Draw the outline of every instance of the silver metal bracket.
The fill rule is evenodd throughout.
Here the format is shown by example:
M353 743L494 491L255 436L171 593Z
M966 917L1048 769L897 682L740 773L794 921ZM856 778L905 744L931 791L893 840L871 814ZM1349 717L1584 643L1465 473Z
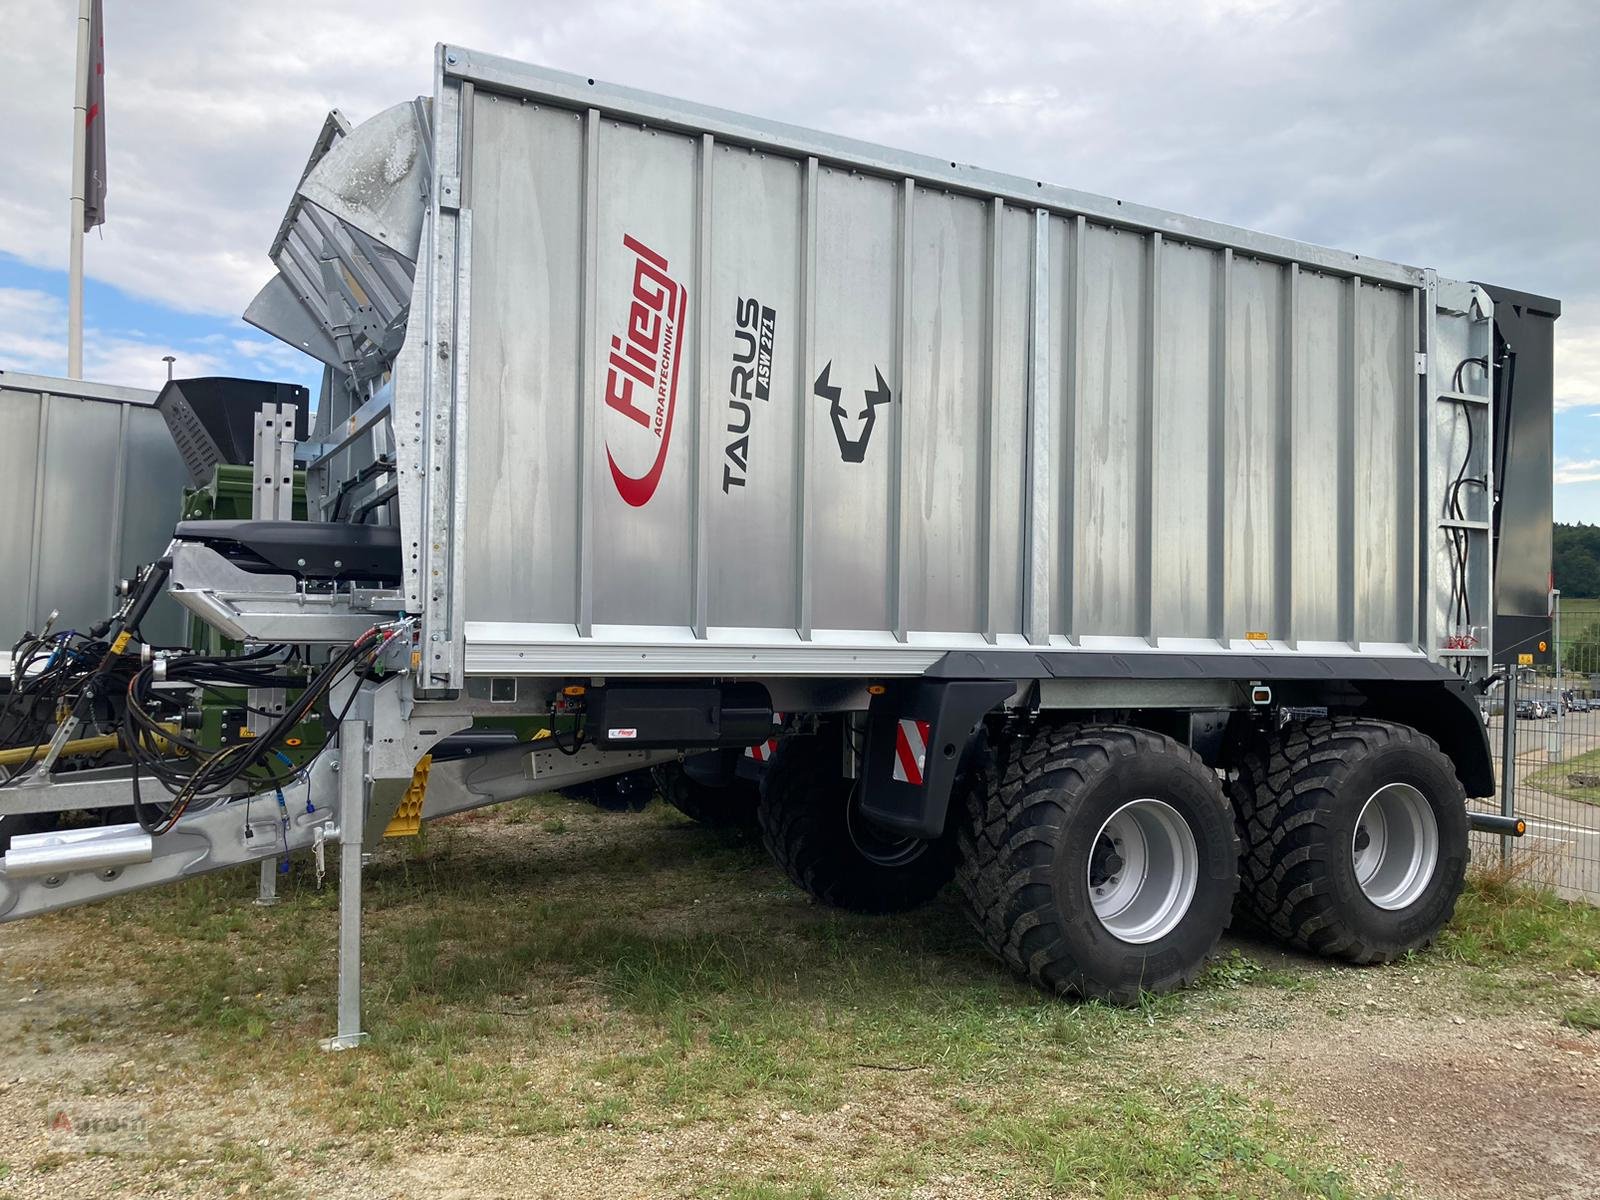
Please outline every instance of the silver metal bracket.
M367 773L367 722L353 719L342 723L339 730L338 805L340 853L337 1033L319 1043L326 1052L356 1048L370 1036L361 1030L361 883L364 825L369 779Z

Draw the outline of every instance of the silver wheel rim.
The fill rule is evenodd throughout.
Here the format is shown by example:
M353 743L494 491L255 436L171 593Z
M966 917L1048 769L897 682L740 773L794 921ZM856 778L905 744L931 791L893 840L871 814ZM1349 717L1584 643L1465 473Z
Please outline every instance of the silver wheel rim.
M1096 916L1111 935L1130 944L1147 944L1168 935L1182 921L1193 901L1199 876L1199 852L1193 832L1177 810L1161 800L1146 798L1124 803L1104 822L1092 844L1088 874L1091 903Z
M1377 790L1365 804L1358 817L1351 847L1356 878L1366 898L1379 908L1392 911L1407 907L1416 901L1430 884L1437 865L1439 837L1436 816L1423 793L1407 783L1391 783Z

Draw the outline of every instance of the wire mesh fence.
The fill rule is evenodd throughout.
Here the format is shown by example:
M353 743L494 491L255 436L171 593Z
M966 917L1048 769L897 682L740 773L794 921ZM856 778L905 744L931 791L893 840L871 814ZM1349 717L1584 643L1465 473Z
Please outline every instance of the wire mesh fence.
M1557 643L1556 667L1521 670L1509 687L1498 686L1490 692L1488 725L1502 795L1473 803L1489 811L1501 811L1507 806L1528 822L1524 838L1504 840L1495 835L1475 834L1474 858L1478 863L1511 861L1522 878L1553 887L1563 895L1600 904L1600 638ZM1512 745L1509 792L1507 788L1507 745Z

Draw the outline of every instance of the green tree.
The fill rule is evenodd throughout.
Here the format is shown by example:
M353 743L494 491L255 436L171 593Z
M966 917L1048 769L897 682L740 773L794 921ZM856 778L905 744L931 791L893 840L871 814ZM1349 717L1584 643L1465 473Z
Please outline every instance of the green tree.
M1562 666L1566 672L1578 674L1600 674L1600 620L1594 620L1574 635L1569 635L1563 629Z
M1552 544L1554 584L1564 596L1579 597L1600 597L1600 526L1579 523L1574 525L1556 524L1553 528Z

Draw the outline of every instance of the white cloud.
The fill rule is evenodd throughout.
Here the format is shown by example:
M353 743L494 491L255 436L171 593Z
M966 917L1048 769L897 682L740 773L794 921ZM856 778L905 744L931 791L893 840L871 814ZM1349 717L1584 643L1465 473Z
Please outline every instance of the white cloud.
M305 359L285 345L281 359L275 346L213 336L185 339L162 338L128 331L102 330L91 324L86 327L84 343L84 376L86 380L158 389L167 375L163 355L174 354L178 375L197 376L230 372L241 356L263 364L263 373L270 375L274 363L280 372L300 365ZM54 376L61 374L66 358L67 324L66 306L60 297L36 290L0 287L0 370Z
M1559 409L1600 407L1600 321L1586 326L1578 323L1582 318L1579 314L1598 316L1593 306L1583 305L1576 314L1570 305L1556 324L1555 357L1555 407Z
M1554 480L1557 485L1583 483L1600 481L1600 458L1580 461L1566 460L1557 460L1554 469Z
M1560 297L1566 314L1558 325L1557 402L1564 407L1600 406L1600 235L1591 198L1600 192L1600 5L1554 0L1507 19L1505 7L1485 4L1331 5L1305 0L1158 0L1135 6L1104 0L981 6L950 1L761 5L735 0L606 0L579 7L562 0L391 0L378 10L298 0L243 7L206 0L150 0L107 8L108 222L87 248L89 274L134 295L184 310L236 316L272 271L264 255L324 113L337 105L355 120L431 87L432 44L443 39L610 80L1296 237ZM69 6L0 0L0 78L5 78L5 137L0 140L0 249L41 267L64 266L74 20ZM6 331L7 354L38 353L38 332ZM148 347L133 338L127 362L137 365Z

